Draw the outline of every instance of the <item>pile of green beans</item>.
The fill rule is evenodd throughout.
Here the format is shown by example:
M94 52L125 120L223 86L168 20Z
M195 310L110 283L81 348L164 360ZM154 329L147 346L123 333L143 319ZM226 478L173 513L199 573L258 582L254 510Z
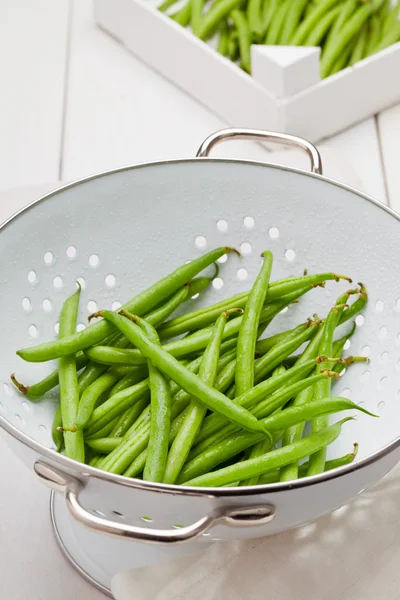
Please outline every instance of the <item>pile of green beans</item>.
M58 359L58 369L33 386L24 385L12 374L13 385L32 402L38 402L51 390L59 386L59 406L55 414L52 430L56 449L68 457L111 473L169 484L205 486L258 485L313 475L352 462L355 452L326 461L326 448L339 436L341 427L352 417L346 417L334 425L329 425L329 414L353 410L375 416L351 401L331 394L331 387L347 367L366 358L354 356L342 357L345 345L356 329L354 322L346 327L366 306L369 297L363 284L340 295L324 320L316 315L291 329L268 336L268 326L284 308L294 312L301 297L329 281L351 280L332 271L272 281L273 255L268 249L261 256L260 271L250 291L174 318L173 313L196 295L205 293L215 276L202 276L201 272L233 249L221 246L183 265L132 299L117 311L101 310L89 316L102 319L76 334L81 287L65 301L61 313L58 339L17 351L18 356L31 363ZM304 437L304 427L309 420L313 423L312 434ZM254 3L251 11L262 5Z
M382 50L400 40L400 5L398 1L384 0L321 0L317 1L299 0L187 0L177 11L174 6L182 0L165 0L158 8L182 26L190 27L193 33L203 41L216 37L217 52L239 64L244 71L251 73L251 44L317 46L321 47L321 76L325 78Z

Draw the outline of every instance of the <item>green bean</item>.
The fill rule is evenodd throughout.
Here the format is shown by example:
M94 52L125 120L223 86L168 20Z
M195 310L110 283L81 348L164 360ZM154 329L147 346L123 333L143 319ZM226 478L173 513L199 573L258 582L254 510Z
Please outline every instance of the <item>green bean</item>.
M231 14L232 10L236 8L242 4L242 0L220 0L219 2L214 4L205 16L199 29L198 33L198 37L203 40L208 39L214 32L220 21L222 20Z
M237 295L205 308L180 316L168 321L159 328L160 339L165 339L172 338L187 332L203 328L215 322L216 318L221 314L221 312L230 308L244 308L246 304L249 292L245 292ZM341 279L348 279L346 277L332 273L321 273L317 274L290 278L277 281L270 284L267 294L267 302L271 302L293 293L297 290L309 286L317 286L329 280L339 281Z
M115 418L111 420L100 429L93 433L89 436L87 436L85 431L84 434L85 441L86 443L88 439L95 439L112 436L111 435L112 431L116 425L119 417L115 417Z
M58 364L59 372L60 400L61 412L64 436L65 455L80 462L84 462L84 444L82 432L76 432L75 421L78 408L79 397L76 365L75 356L65 356L60 358ZM76 325L81 288L79 284L77 291L64 302L60 315L59 334L59 339L69 335L76 330Z
M239 55L239 49L238 34L236 30L232 28L231 28L229 32L228 45L228 56L230 60L234 62L238 59Z
M238 33L238 40L240 55L240 67L248 73L251 71L251 57L250 53L251 39L251 35L248 23L244 14L241 10L235 9L229 14Z
M288 11L281 33L280 40L280 45L289 45L290 41L299 25L299 23L303 16L305 10L309 0L294 0L291 4L291 10Z
M357 8L359 4L359 0L346 0L341 6L341 11L339 15L329 33L325 41L324 46L324 51L326 51L336 44L337 39L340 35L343 27L351 17Z
M290 41L290 45L303 45L305 41L310 34L315 28L328 10L332 7L336 5L340 4L341 0L324 0L319 3L315 9L311 11L309 15L305 18Z
M172 5L176 4L178 0L164 0L157 8L160 12L164 12L168 10Z
M267 251L262 254L263 262L261 270L249 294L242 318L238 335L237 346L237 355L235 379L236 391L238 396L254 386L254 357L260 316L266 297L272 268L273 258L271 252Z
M112 420L119 416L127 409L143 398L148 398L149 392L149 381L147 378L143 380L111 397L103 404L95 409L92 413L85 428L85 435L88 437L100 430Z
M363 6L356 11L351 19L344 26L341 32L341 34L338 38L335 45L332 45L331 49L328 48L327 51L322 53L321 62L321 77L323 78L327 76L341 53L353 37L355 33L361 28L373 12L373 6L369 4Z
M262 440L251 448L248 458L251 459L261 456L267 453L271 448L268 440ZM250 486L258 484L259 477L257 476L240 482L240 486ZM271 377L273 378L285 372L287 370L282 366L275 369Z
M395 26L399 19L400 15L400 7L398 1L396 3L387 14L382 25L382 35L381 39L383 39Z
M191 4L190 0L189 0L184 7L175 13L171 15L170 14L170 18L175 21L182 26L185 27L190 23L191 15Z
M282 0L278 10L275 12L274 17L271 21L269 26L267 32L264 43L268 45L278 45L281 34L285 21L287 15L291 8L291 0Z
M239 397L235 398L234 402L239 404L247 408L253 406L265 397L272 394L281 388L285 388L290 382L294 383L307 375L315 368L316 362L315 358L302 362L283 373L267 380L255 386L253 389ZM226 420L219 415L213 414L206 418L200 431L196 439L197 444L204 441L227 424Z
M201 28L202 23L204 18L203 14L204 4L204 0L190 0L191 6L191 25L193 33L197 36Z
M137 324L141 322L140 317L134 316L135 322L130 319L128 313L124 312L117 314L107 311L103 311L102 316L113 323L132 343L136 345L145 356L158 368L182 387L187 392L196 397L210 409L225 415L228 419L236 423L245 429L257 431L263 431L258 422L248 411L231 402L223 394L212 388L182 365L162 347L155 344L145 335Z
M345 48L339 58L337 59L329 73L328 76L331 76L340 71L346 68L349 64L350 56L353 49L354 40L352 40L346 49Z
M375 49L375 53L385 49L389 46L400 41L400 21L397 21L394 25L383 37L379 42Z
M141 366L130 368L128 372L123 376L113 385L109 391L108 397L110 398L116 394L136 384L142 379L146 378L148 374L148 370L146 365L141 365ZM112 371L115 371L119 368L117 367L113 367ZM120 368L127 368L125 367L119 367Z
M121 439L137 420L147 406L148 404L148 398L144 398L129 408L118 418L116 423L110 433L110 437L121 437Z
M324 331L320 347L320 353L326 356L332 356L333 352L333 338L340 316L343 311L345 305L337 303L330 311L324 325ZM309 476L323 472L326 459L326 448L320 450L310 457ZM331 387L330 380L327 379L318 383L315 387L314 397L313 401L314 403L321 398L329 396L331 391ZM325 415L314 419L313 426L313 431L323 430L328 426L329 422ZM324 361L318 365L317 370L326 369L331 368L332 364L328 361ZM338 301L340 303L348 299L348 295L342 295Z
M55 388L59 383L59 375L58 368L39 382L30 386L24 385L17 380L14 373L10 376L11 380L20 392L27 396L32 401L40 400L45 394ZM84 353L80 352L76 355L76 368L78 372L87 365L88 359Z
M381 37L381 18L379 14L375 12L371 17L368 23L368 43L366 48L365 57L372 55L375 51L375 49L379 42Z
M267 455L250 460L247 460L219 470L181 482L187 486L193 486L212 487L225 485L237 480L247 479L281 467L295 460L300 460L305 457L311 455L320 449L325 447L337 439L340 434L342 425L352 418L346 418L324 430L320 431L305 438L289 446L270 451Z
M63 423L62 422L61 407L62 406L58 405L53 419L52 428L52 438L56 446L56 451L60 453L64 442L63 432L61 431ZM58 370L57 373L58 376Z
M217 50L221 55L226 57L228 55L229 35L229 29L228 25L226 21L224 21L220 24L219 31L219 38L217 48Z
M121 442L121 437L105 437L97 439L90 440L86 440L86 444L91 448L97 452L104 454L108 454L117 447Z
M264 418L281 408L293 397L299 393L304 389L308 388L319 382L332 377L340 377L336 372L326 370L326 371L293 383L276 391L251 408L251 412L258 418ZM194 454L197 456L209 447L215 446L219 442L236 433L240 433L240 429L232 424L227 424L213 435L209 437L200 444L197 445ZM193 457L190 455L189 460Z
M263 34L262 20L261 15L262 0L249 0L247 4L247 18L250 30L256 39L260 40Z
M171 395L169 383L165 375L148 359L149 381L151 404L150 435L148 445L148 451L146 463L144 468L143 479L149 481L162 482L163 480L168 452L168 444L171 420ZM157 333L153 326L144 320L140 320L140 324L149 340L156 345L160 344L159 338Z
M326 461L325 466L325 472L344 466L353 462L356 456L358 448L358 444L354 443L354 451L339 458ZM264 474L259 477L258 484L261 485L276 483L283 480L280 478L280 474L285 468L284 466L281 470L277 469L273 471L268 472ZM309 463L308 461L302 464L299 468L298 474L299 478L306 477Z
M336 19L340 14L341 10L341 6L339 6L334 8L328 12L324 15L310 34L308 35L303 44L305 46L320 46L326 35L329 30Z
M150 407L147 407L138 420L125 435L119 448L114 452L110 454L106 461L102 464L102 468L110 472L120 474L124 473L141 452L145 450L148 443L149 435L149 425L151 413ZM182 390L177 393L173 399L171 414L173 420L171 431L173 431L176 423L176 418L182 414L190 402L190 395ZM222 370L215 382L215 387L220 391L224 391L227 385ZM191 363L188 368L195 372L195 363L199 364L198 360ZM224 357L219 360L219 368L223 369Z
M193 397L189 406L184 420L175 438L169 451L163 482L166 483L175 483L190 451L194 440L201 426L208 408L195 397ZM213 334L209 341L203 356L199 373L199 377L208 385L213 386L217 375L220 347L223 333L229 313L225 312L217 319Z
M264 6L262 13L263 36L265 36L272 21L273 17L276 13L279 7L280 0L266 0Z
M351 66L360 61L365 57L367 44L368 40L368 28L364 25L361 30L356 43L351 53L350 60L350 64Z
M262 340L257 341L255 350L256 354L264 354L270 350L274 346L281 343L285 342L294 337L308 328L310 324L310 320L307 321L290 330L285 331L274 335L268 338L260 339Z
M159 304L184 285L198 273L214 262L224 254L231 252L232 248L222 247L211 251L204 255L180 267L139 294L122 307L126 310L141 314L150 310ZM20 350L16 353L25 360L32 362L40 362L50 360L61 356L74 354L80 350L90 347L101 341L108 335L113 332L113 327L106 320L94 324L77 333L66 336L61 340L43 343L37 346Z

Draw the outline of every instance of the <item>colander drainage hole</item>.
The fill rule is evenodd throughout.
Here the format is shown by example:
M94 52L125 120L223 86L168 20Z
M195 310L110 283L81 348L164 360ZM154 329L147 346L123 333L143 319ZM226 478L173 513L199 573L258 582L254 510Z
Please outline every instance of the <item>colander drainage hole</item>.
M105 278L105 282L107 286L107 287L112 288L116 285L116 278L114 275L110 274L107 274Z
M80 285L83 290L86 286L86 282L84 278L83 277L79 277L78 276L77 281Z
M147 522L153 522L153 518L146 516L142 516L140 517L142 521Z
M4 390L10 397L12 394L10 387L7 383L4 382L3 385Z
M124 518L124 515L118 511L114 511L113 509L112 514L113 514L121 518Z
M370 380L371 376L371 375L370 371L367 370L362 374L360 379L362 383L364 383Z
M377 408L378 412L381 413L384 411L386 403L384 402L386 401L382 401L378 403Z
M54 331L58 336L59 330L59 323L57 323L59 322L55 323L54 327Z
M389 353L387 352L383 352L381 355L382 362L383 361L387 361L389 357Z
M29 334L32 338L36 338L39 336L39 332L36 326L32 324L32 325L29 326L28 330Z
M400 311L400 299L398 299L397 298L396 303L395 305L397 310Z
M365 319L363 315L357 315L356 319L355 320L356 325L360 327L361 326L364 324Z
M379 338L381 339L385 338L388 332L387 327L384 326L380 328L379 333Z
M61 277L62 276L55 276L53 280L53 285L55 289L61 289L63 285L63 281Z
M217 221L217 228L220 232L224 232L228 230L228 224L226 220L222 219L221 219Z
M284 254L285 258L290 262L291 262L296 258L296 254L294 250L292 249L287 249Z
M31 270L28 274L28 281L31 283L35 283L37 280L37 275L35 271Z
M91 314L97 311L98 309L97 303L94 300L90 300L87 305L87 308L90 314Z
M237 272L237 278L241 281L243 281L247 279L248 277L248 271L244 268L240 268Z
M101 517L104 518L106 517L106 515L100 511L96 509L92 509L92 512L96 515Z
M17 426L21 426L23 422L21 416L19 414L15 414L14 416Z
M28 297L24 297L22 300L22 305L23 309L27 312L30 312L32 308L32 305L30 300Z
M227 258L227 254L225 254L223 255L216 261L222 264L226 262L228 257Z
M246 216L243 220L243 223L246 228L253 228L255 224L255 222L254 218L250 216Z
M0 412L3 412L1 413L6 414L6 410L3 404L0 401Z
M269 230L269 236L271 239L275 239L279 238L280 233L278 228L276 227L271 227Z
M89 263L90 267L95 268L99 265L100 261L99 256L95 254L89 256Z
M49 251L44 254L44 262L46 265L50 265L53 263L54 257L53 253Z
M214 289L218 290L222 288L223 286L223 282L222 278L218 277L212 281L212 286L213 284Z
M200 235L195 238L195 246L200 249L204 249L206 247L207 243L205 236Z
M382 387L386 387L388 383L389 379L388 377L384 377L382 378L381 378L380 382L380 386Z
M240 246L240 250L243 255L247 255L251 253L252 249L252 247L250 243L248 242L243 242Z
M196 294L191 297L192 301L193 300L197 299L200 295L199 293Z
M362 356L367 357L369 357L370 353L370 349L371 350L369 346L367 345L363 347L362 352Z
M117 310L122 306L121 302L117 301L114 301L112 304L112 309L113 311Z
M45 312L50 312L52 309L52 304L50 300L51 299L45 298L42 302L42 307Z
M83 331L86 327L86 325L82 323L79 323L76 328L77 333L78 332Z
M67 257L71 260L75 258L77 254L77 251L75 247L71 245L67 248L66 253Z
M40 424L38 430L39 428L39 431L43 433L47 433L48 430L46 426L42 424Z
M351 343L350 339L347 339L344 345L344 350L347 350L349 347L350 349Z
M375 305L376 312L382 313L384 306L384 304L382 300L378 300Z

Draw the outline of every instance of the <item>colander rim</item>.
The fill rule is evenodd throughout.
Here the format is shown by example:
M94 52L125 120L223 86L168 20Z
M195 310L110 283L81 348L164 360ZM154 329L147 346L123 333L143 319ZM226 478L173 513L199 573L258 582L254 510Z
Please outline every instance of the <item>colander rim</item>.
M149 482L110 473L101 470L68 458L45 446L24 433L8 422L6 418L0 415L0 427L15 439L39 454L75 473L77 477L90 477L123 486L150 491L192 496L201 496L210 498L250 496L260 494L284 492L330 481L357 471L370 465L380 460L400 447L400 435L391 442L379 450L353 463L316 475L292 481L250 486L245 486L228 488L208 487L193 487ZM14 220L40 203L50 199L59 193L90 181L114 174L141 168L171 165L193 164L201 162L214 163L242 164L275 169L321 180L327 183L355 194L363 199L368 201L400 221L400 214L380 201L365 193L351 186L339 182L323 175L300 169L256 160L212 157L198 157L194 158L170 159L137 163L100 172L74 181L58 188L38 198L12 215L0 225L0 232Z

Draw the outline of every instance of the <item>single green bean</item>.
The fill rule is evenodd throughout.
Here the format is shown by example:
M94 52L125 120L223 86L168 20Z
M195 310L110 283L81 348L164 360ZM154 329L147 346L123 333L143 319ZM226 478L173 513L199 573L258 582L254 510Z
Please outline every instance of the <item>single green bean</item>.
M20 392L27 396L32 401L40 400L45 394L55 388L59 383L59 374L57 369L37 383L30 386L24 385L17 380L14 373L9 377ZM89 360L83 352L79 352L76 356L76 366L77 372L84 368L88 364Z
M200 39L205 40L212 36L219 23L226 17L231 14L232 10L238 7L242 4L242 0L220 0L219 2L214 4L205 16L201 24L201 26L197 34Z
M295 328L279 333L267 338L262 339L257 341L255 350L256 354L262 355L269 351L275 345L283 343L296 336L297 334L302 332L310 326L310 320L307 320L306 322L299 325Z
M229 39L229 28L227 22L223 21L220 25L219 30L219 38L217 48L217 50L221 55L226 57L228 55Z
M170 14L170 18L182 26L185 27L189 25L191 17L191 4L190 0L189 0L184 7L175 13L171 15Z
M126 310L141 314L150 310L170 296L189 281L197 274L226 253L230 253L233 249L226 247L222 247L211 251L196 259L180 267L139 294L122 307ZM61 340L43 343L37 346L20 350L16 353L25 360L32 362L40 362L74 354L81 350L92 346L101 341L108 335L113 332L113 327L106 320L94 324L77 333L66 336Z
M144 398L129 408L118 418L116 423L110 433L110 437L118 437L122 438L137 420L147 406L148 404L148 398Z
M178 0L164 0L157 8L160 12L164 12L166 11L172 6L177 3Z
M169 383L165 375L149 360L148 361L151 412L150 429L150 435L148 445L148 452L143 474L143 479L148 481L163 482L168 452L168 447L171 419L171 395ZM153 326L141 318L140 324L146 335L151 342L156 345L160 344L159 337Z
M321 62L321 77L323 78L327 76L344 49L354 36L356 32L358 32L370 16L374 10L372 4L367 4L358 9L353 16L344 26L341 32L341 34L336 41L336 45L332 45L331 49L328 48L327 51L322 53Z
M52 438L56 446L56 451L61 452L63 446L64 440L63 432L61 431L63 423L62 422L61 407L62 406L58 405L53 419L52 428ZM58 377L58 370L57 375Z
M283 25L280 37L280 45L289 45L290 41L299 25L309 0L294 0L291 4L290 9L287 14Z
M116 425L118 420L118 417L116 417L110 421L100 429L91 435L87 436L85 431L84 434L85 442L89 439L95 439L112 436L111 435L112 431Z
M303 45L305 41L318 24L328 10L330 10L333 6L341 4L341 0L324 0L318 4L303 21L290 41L290 45Z
M266 297L269 284L273 261L273 257L271 251L266 251L262 254L263 260L262 268L249 294L248 298L241 321L237 342L237 355L235 379L236 391L237 395L240 395L253 387L254 383L254 359L260 316Z
M360 61L365 57L368 39L368 28L364 25L361 29L355 45L351 53L350 60L350 64L351 66Z
M359 0L347 0L341 4L341 11L338 17L332 27L325 41L323 50L325 52L329 49L336 44L336 40L341 33L343 27L351 17L359 5Z
M266 0L262 12L262 20L263 36L266 35L271 24L273 18L279 8L279 4L280 0Z
M334 22L340 14L342 7L338 6L329 11L323 16L310 34L306 38L303 44L305 46L320 46Z
M379 42L375 49L375 53L376 53L400 41L400 21L397 21L393 27L393 28L389 30Z
M264 43L268 45L279 45L279 41L284 25L287 15L290 11L292 7L291 0L282 0L278 10L276 12L273 19L272 19L268 28Z
M58 367L59 371L60 399L61 412L64 436L65 454L70 458L83 462L85 458L83 437L82 433L76 431L75 422L78 408L79 398L76 364L75 356L64 356L59 359ZM76 330L76 324L79 305L80 293L81 289L79 284L77 291L64 302L60 315L59 334L59 339L61 340Z
M163 481L170 484L175 483L190 451L194 440L201 426L208 408L195 397L193 397L189 406L184 420L175 438L169 451ZM224 329L229 314L225 311L217 320L214 327L214 331L204 353L200 367L199 376L208 385L213 386L217 374L220 349Z
M305 457L311 455L320 449L325 447L337 439L340 434L342 425L352 418L345 418L326 429L311 435L289 446L270 451L267 455L250 460L247 460L219 470L196 477L186 481L182 481L183 485L190 486L212 487L225 485L237 480L247 479L281 467L295 460L300 460Z
M344 466L353 462L356 456L358 448L358 444L355 443L353 452L336 459L327 460L325 464L325 472ZM264 474L259 477L258 484L261 485L276 483L283 480L279 477L285 467L284 466L281 470L277 469L273 471L268 472ZM298 476L300 478L307 476L307 472L309 464L308 460L299 467Z
M265 454L271 449L270 444L268 440L262 440L251 448L248 458L252 459ZM257 476L240 482L240 486L250 486L258 484L259 477ZM275 369L271 377L273 378L284 373L286 371L285 367L281 366Z
M91 448L97 452L103 454L108 454L117 447L121 442L121 437L104 437L102 438L86 440L86 444Z
M261 40L263 33L262 17L261 16L262 0L249 0L247 4L247 19L250 30L256 40Z
M191 25L193 33L197 36L201 28L204 18L203 14L204 4L204 0L190 0L191 8Z
M244 14L240 9L234 9L230 14L230 16L238 34L238 40L240 55L240 67L249 74L251 70L251 56L250 52L251 42L251 35L248 23Z

